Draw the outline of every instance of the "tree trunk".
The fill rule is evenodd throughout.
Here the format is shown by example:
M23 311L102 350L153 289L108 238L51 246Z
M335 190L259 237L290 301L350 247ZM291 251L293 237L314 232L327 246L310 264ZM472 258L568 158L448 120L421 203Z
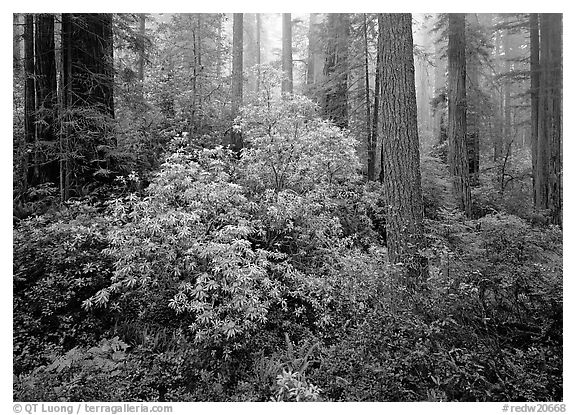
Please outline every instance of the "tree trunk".
M28 152L29 156L27 159L27 186L37 184L38 173L37 150L35 122L36 101L35 96L35 79L34 56L34 16L30 14L25 15L24 38L24 69L25 73L24 92L25 97L24 108L24 118L25 140L27 147L32 150Z
M507 30L503 35L504 63L504 71L505 75L503 87L504 89L504 104L503 108L504 116L504 128L503 130L504 146L506 149L513 139L512 134L512 121L511 88L511 81L510 77L511 67L510 40L510 35Z
M308 56L307 63L306 82L308 89L315 83L315 60L317 49L316 22L317 13L311 13L310 16L308 38Z
M368 180L373 181L375 178L375 156L376 144L371 133L371 125L372 123L370 107L370 95L369 72L368 40L367 27L367 17L365 13L363 16L364 56L365 97L366 115L366 131L367 141L368 161L367 159L368 167Z
M336 125L342 128L348 128L348 98L347 94L348 86L348 48L350 23L348 14L336 14L332 13L328 15L328 29L329 37L327 42L326 57L324 68L324 74L326 78L326 88L324 96L324 112L327 118L331 119Z
M379 140L378 127L378 122L380 110L380 103L379 101L381 93L381 70L383 49L381 32L384 30L384 22L382 14L378 14L378 28L377 53L375 73L375 86L374 99L372 127L372 131L371 135L373 142L377 143L377 146L380 146L380 165L379 180L382 184L384 179L383 173L384 171L383 165L384 161L384 149L381 140Z
M562 155L561 151L562 139L561 123L562 119L562 14L540 14L540 65L541 73L538 105L538 134L536 188L536 209L540 210L549 209L552 223L562 225Z
M145 52L146 52L145 48L146 24L146 14L141 13L143 14L139 14L139 27L138 58L138 79L142 85L144 81Z
M480 64L478 51L471 49L466 51L467 60L466 65L468 80L467 85L467 148L469 168L469 180L471 186L479 186L480 140L479 91L479 70ZM472 35L475 35L479 30L479 24L476 14L469 14L468 26Z
M63 102L69 117L69 124L67 143L77 142L77 146L68 148L68 157L72 153L78 156L67 163L69 167L67 176L76 178L75 186L79 188L94 182L95 178L105 180L110 178L105 172L112 172L115 164L108 149L116 144L115 136L111 132L114 113L113 84L114 84L112 18L112 14L76 14L62 13L63 82L64 92ZM104 175L96 175L100 171Z
M256 82L256 92L259 93L260 89L261 75L261 71L260 67L261 63L261 16L258 12L256 15L256 64L258 65L257 69Z
M382 85L381 107L382 136L386 138L383 142L383 186L386 209L386 224L388 255L392 263L402 263L408 268L409 286L416 286L419 278L426 277L426 260L418 253L424 244L423 231L423 214L419 149L412 35L412 19L410 14L382 14L382 24L380 28L383 49L380 74Z
M36 119L36 130L40 153L37 161L42 165L38 170L39 175L38 182L51 182L55 184L59 183L58 150L56 128L57 90L54 33L54 14L37 14L36 19L35 42L35 59Z
M282 73L283 71L282 90L282 94L293 94L293 73L292 50L292 28L291 13L282 13Z
M13 15L13 70L15 75L20 72L22 65L22 56L21 49L22 35L20 18L21 14L15 13Z
M465 40L465 14L449 14L448 66L448 129L449 151L449 163L453 186L453 191L460 207L467 217L471 217L471 196L468 173L469 169L466 148L466 75Z
M232 80L232 118L235 119L239 114L239 109L242 105L243 93L243 13L234 13L233 18L233 57ZM233 124L231 131L231 136L232 148L236 153L240 152L243 147L243 142L241 132Z
M538 173L537 163L538 149L538 119L539 97L540 69L539 60L540 52L539 29L538 14L532 13L530 16L530 78L531 84L530 88L531 106L531 145L532 167L533 199L534 206L537 206L536 177Z

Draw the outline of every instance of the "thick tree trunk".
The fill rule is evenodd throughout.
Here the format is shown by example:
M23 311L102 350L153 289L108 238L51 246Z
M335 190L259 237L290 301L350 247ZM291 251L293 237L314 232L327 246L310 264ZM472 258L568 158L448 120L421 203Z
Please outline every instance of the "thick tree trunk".
M242 105L243 93L243 13L234 13L233 18L233 57L232 80L232 116L234 120L239 114L239 109ZM233 125L231 131L231 139L232 149L238 153L243 148L243 144L241 132Z
M342 128L348 128L348 48L350 23L348 14L335 14L333 13L328 15L328 28L329 36L327 44L325 65L324 66L324 74L326 78L326 88L324 96L324 114L338 126Z
M40 182L51 182L55 184L59 183L58 150L56 128L57 90L54 33L54 14L38 14L36 18L35 43L35 72L36 108L37 136L41 151L37 161L42 165L38 170Z
M76 147L70 146L67 150L67 160L72 153L78 157L67 161L68 168L65 176L75 180L73 184L77 189L93 182L97 177L107 181L107 175L95 175L96 172L114 171L115 163L107 149L116 145L115 135L111 133L114 112L113 83L114 85L112 18L112 14L76 14L62 13L63 85L64 91L63 102L68 116L67 143L78 143ZM86 137L91 137L87 142Z
M453 191L459 205L467 217L471 217L471 196L468 173L469 171L466 147L466 69L465 46L465 14L449 14L448 66L448 129L449 151L449 163L453 186Z
M21 14L15 13L13 15L13 69L15 76L21 70L22 64L22 59L21 46L22 38L21 23L20 18Z
M293 72L292 49L292 22L290 13L282 13L282 70L283 74L282 87L282 93L293 94Z
M538 104L538 132L536 188L536 209L540 210L549 209L551 221L556 224L562 225L562 155L561 151L562 139L561 123L562 119L562 14L540 14L540 65L541 73Z
M531 87L530 91L531 103L531 145L532 167L533 199L534 206L537 206L536 178L538 171L537 165L538 147L538 115L539 101L540 67L539 62L540 50L538 14L532 13L530 16L530 73Z
M423 214L419 149L412 35L412 19L410 14L383 14L381 30L383 52L381 64L381 75L382 88L381 105L382 136L386 138L383 142L383 186L386 208L386 225L388 253L391 263L402 263L407 267L410 278L409 285L416 286L417 278L426 276L426 260L418 253L423 244Z

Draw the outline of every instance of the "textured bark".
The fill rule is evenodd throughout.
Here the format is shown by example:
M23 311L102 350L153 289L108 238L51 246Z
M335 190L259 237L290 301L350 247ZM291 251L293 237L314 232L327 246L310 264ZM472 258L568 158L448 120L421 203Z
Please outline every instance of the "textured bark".
M233 52L232 85L232 117L235 118L239 115L239 109L242 105L243 93L243 13L234 13L233 18ZM239 152L243 146L242 133L232 126L231 135L232 147L234 151Z
M282 93L293 94L293 72L292 49L292 22L290 13L282 13L282 70L283 74L282 87Z
M35 116L36 105L35 94L35 79L34 56L34 16L30 14L25 15L24 38L24 71L25 75L24 88L24 93L25 97L24 104L24 118L25 140L28 147L32 147L33 151L28 151L29 156L27 160L27 184L32 185L37 181L38 173L38 164L36 158L37 154L36 145Z
M36 179L40 182L51 182L55 184L59 183L59 175L56 125L57 93L54 30L54 14L38 14L36 18L35 43L35 69L36 111L36 132L39 145L39 155L36 160L41 166L38 170L38 175Z
M363 29L364 43L364 79L365 95L366 117L366 131L367 141L368 157L367 164L368 180L375 180L375 159L376 143L371 133L372 132L371 123L372 125L370 106L370 95L369 72L368 42L367 25L367 17L364 13Z
M380 33L383 49L380 74L382 87L381 106L381 119L383 142L382 148L383 156L383 186L386 208L386 224L388 255L392 263L402 263L407 266L410 276L414 278L425 276L427 262L418 253L423 243L423 214L419 149L412 35L412 19L410 14L382 14ZM409 283L415 283L413 278Z
M328 14L328 38L326 52L326 58L324 68L324 74L326 78L326 89L324 97L324 112L327 117L334 121L336 125L342 128L348 128L348 49L350 25L349 14Z
M90 107L114 118L113 87L113 51L112 14L63 14L63 39L64 61L71 61L70 71L67 71L65 64L64 84L70 84L71 94L67 98L68 106L77 107Z
M21 15L17 13L13 13L13 66L14 74L16 74L21 70L22 64L22 58L21 47L22 37L20 17Z
M381 32L384 30L384 23L382 14L378 14L378 22L379 32L377 44L377 52L375 76L374 111L372 125L372 139L380 149L380 163L379 180L382 184L384 179L383 173L384 171L383 167L384 159L382 140L379 140L378 127L378 122L380 110L381 82L381 70L383 49Z
M539 95L540 73L539 57L540 53L539 28L538 14L532 13L530 16L530 78L531 84L530 88L531 106L531 145L532 167L533 199L534 206L537 206L536 178L538 169L537 167L538 145L538 121Z
M465 14L449 14L448 66L448 118L449 164L453 187L453 191L459 206L465 213L466 217L471 217L471 196L468 173L469 171L466 144L467 127L466 122L466 69L465 46Z
M562 14L540 14L540 65L541 73L538 106L538 132L536 190L536 210L549 209L552 223L562 225L562 155L561 151L562 139L561 123L562 119Z
M478 50L466 50L467 88L467 148L469 168L469 180L471 186L479 186L480 147L480 118L479 113L480 109L479 92L479 76L480 62L478 54ZM478 33L479 22L476 14L470 14L468 21L469 32L473 34Z

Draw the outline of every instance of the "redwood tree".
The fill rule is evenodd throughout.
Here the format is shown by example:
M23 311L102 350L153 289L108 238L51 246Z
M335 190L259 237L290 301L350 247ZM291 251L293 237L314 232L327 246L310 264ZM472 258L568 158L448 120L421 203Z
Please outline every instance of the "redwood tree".
M282 93L286 93L293 94L293 72L292 49L292 22L290 13L282 13L282 70L283 74L282 87Z
M235 118L238 114L242 104L243 92L243 13L235 13L233 16L233 48L232 89L232 117ZM238 152L242 149L243 145L241 132L232 125L231 134L231 142L233 150Z
M391 263L404 263L408 268L410 277L422 276L425 272L427 261L418 253L423 244L423 213L416 100L412 32L412 14L382 14L380 30L382 53L380 65L381 89L381 110L383 188L386 208L386 225L388 253Z
M469 174L468 158L466 146L467 133L466 120L466 66L465 43L465 14L449 14L448 62L448 121L449 163L453 186L453 191L460 207L465 213L467 217L471 217L471 195L469 181Z

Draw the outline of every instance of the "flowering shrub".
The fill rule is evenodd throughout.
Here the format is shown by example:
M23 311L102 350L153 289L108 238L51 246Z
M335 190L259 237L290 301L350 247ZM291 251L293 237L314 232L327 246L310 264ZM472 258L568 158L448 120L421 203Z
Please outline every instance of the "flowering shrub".
M323 183L334 184L344 180L353 181L358 178L359 161L355 151L356 142L354 138L328 121L319 118L316 105L306 97L295 95L288 99L269 101L261 100L254 104L243 108L241 126L244 139L249 143L248 148L244 150L242 158L243 181L249 186L258 190L267 189L283 190L290 189L300 192L310 190L316 185Z

